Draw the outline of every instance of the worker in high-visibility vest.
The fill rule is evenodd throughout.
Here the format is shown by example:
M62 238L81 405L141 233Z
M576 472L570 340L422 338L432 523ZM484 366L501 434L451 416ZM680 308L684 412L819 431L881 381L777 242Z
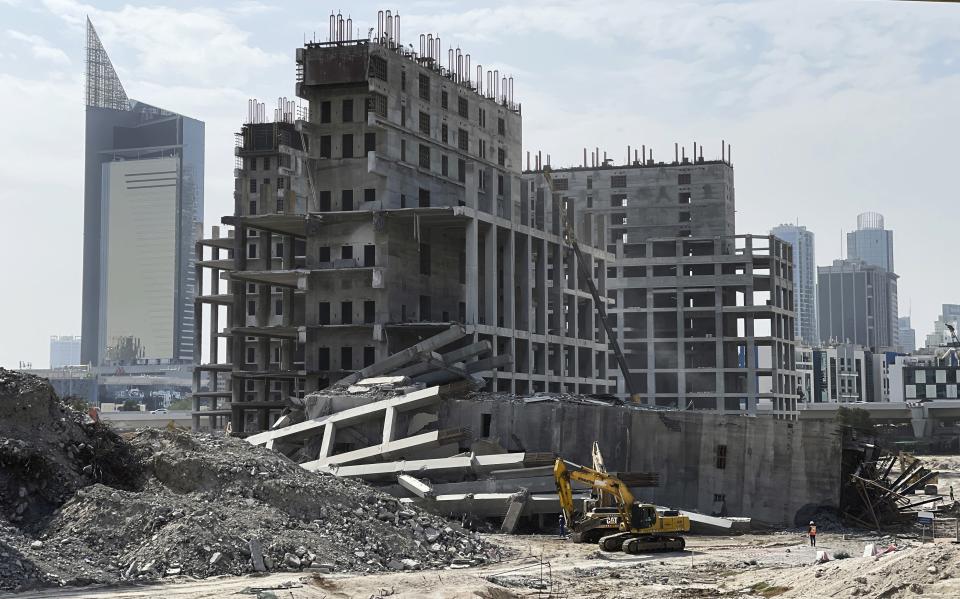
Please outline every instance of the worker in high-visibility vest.
M810 541L810 545L816 547L816 542L817 528L814 521L810 521L808 528L808 533Z

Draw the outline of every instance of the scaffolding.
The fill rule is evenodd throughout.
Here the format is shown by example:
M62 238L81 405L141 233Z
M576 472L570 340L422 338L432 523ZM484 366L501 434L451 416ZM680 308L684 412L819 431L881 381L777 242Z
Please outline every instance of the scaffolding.
M108 108L119 110L130 110L128 98L120 80L100 39L89 18L87 18L86 47L86 71L85 94L86 105L91 107Z

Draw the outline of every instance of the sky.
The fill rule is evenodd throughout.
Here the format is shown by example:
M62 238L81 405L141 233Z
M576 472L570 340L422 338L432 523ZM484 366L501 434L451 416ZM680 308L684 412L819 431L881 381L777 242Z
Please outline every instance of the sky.
M704 158L719 158L722 139L731 144L735 172L738 233L766 234L771 227L784 222L804 224L816 234L817 263L824 266L840 256L843 233L855 228L858 212L879 211L893 230L901 315L911 314L920 344L945 303L960 303L960 274L952 269L959 188L946 179L956 170L956 141L960 135L960 5L930 2L859 1L547 0L540 2L455 2L428 0L400 4L230 1L82 2L74 0L0 0L0 107L5 141L0 159L0 254L5 258L0 277L0 365L47 367L50 335L80 334L83 217L84 17L89 14L129 96L206 122L205 229L232 211L234 134L245 120L248 98L259 98L271 110L279 96L294 97L295 50L306 39L326 40L329 11L348 10L361 36L376 25L377 9L400 10L402 41L419 47L419 33L439 33L444 47L454 43L472 55L472 62L515 76L514 98L522 103L524 150L549 152L554 167L580 164L584 147L599 147L620 163L628 146L654 148L654 158L671 159L674 143L704 145Z

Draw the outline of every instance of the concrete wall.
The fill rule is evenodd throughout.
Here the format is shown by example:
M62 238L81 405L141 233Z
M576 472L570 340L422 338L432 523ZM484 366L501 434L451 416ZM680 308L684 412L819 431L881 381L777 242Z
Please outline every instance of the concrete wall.
M638 498L669 506L700 511L709 514L723 511L730 516L746 516L775 525L792 525L799 509L810 504L837 505L839 500L841 443L834 423L827 421L792 422L769 419L680 412L660 412L559 402L485 401L449 400L440 407L440 428L469 427L478 438L483 431L485 413L490 415L490 436L510 451L550 451L576 463L589 464L592 443L598 440L609 470L659 472L660 487L640 490ZM718 467L718 446L725 446L726 456L723 469ZM659 415L679 426L679 431L669 430Z

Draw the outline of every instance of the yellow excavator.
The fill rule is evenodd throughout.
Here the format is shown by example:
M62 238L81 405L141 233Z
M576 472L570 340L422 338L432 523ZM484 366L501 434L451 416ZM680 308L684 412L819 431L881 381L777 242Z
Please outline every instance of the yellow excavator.
M686 540L679 534L690 531L689 518L673 511L658 512L655 505L637 502L626 485L615 476L556 458L554 473L561 506L575 540L597 540L601 549L605 551L621 551L633 554L650 551L683 551ZM589 508L582 518L575 520L571 479L590 485L601 498L611 497L616 505L615 510L596 505Z

